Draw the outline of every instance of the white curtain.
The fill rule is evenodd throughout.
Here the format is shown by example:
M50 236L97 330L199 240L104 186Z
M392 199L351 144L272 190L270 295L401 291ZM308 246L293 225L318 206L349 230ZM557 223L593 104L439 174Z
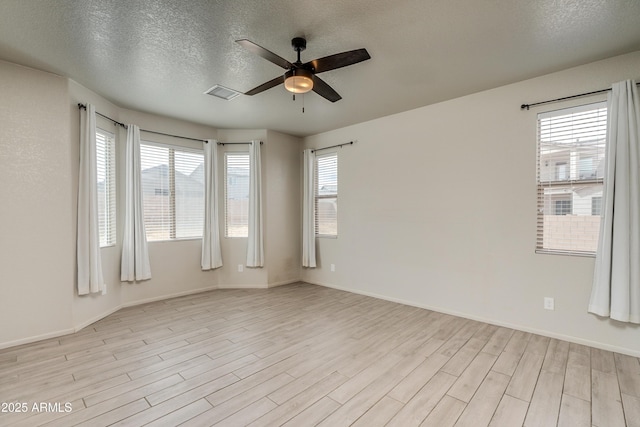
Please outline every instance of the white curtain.
M249 161L250 165L249 188L249 203L248 226L247 259L246 263L247 267L264 267L263 234L262 203L261 180L261 166L260 141L253 140L250 145Z
M314 188L315 166L315 155L312 149L308 149L303 151L303 198L302 239L302 267L316 268L315 233L315 193Z
M608 98L608 112L607 157L605 169L602 216L592 291L589 307L589 312L623 322L640 323L640 181L639 177L640 157L639 127L640 121L640 100L635 82L630 80L614 84Z
M79 185L78 193L77 252L78 294L83 295L91 293L106 293L106 286L104 281L101 260L98 219L97 161L96 157L96 119L95 106L87 104L86 113L81 115L80 156Z
M124 230L121 266L121 281L132 281L150 279L151 275L148 251L143 216L140 152L140 128L135 125L128 125L126 147L125 170L125 207Z
M201 264L202 270L208 270L218 268L223 265L222 260L220 244L219 219L219 195L217 173L218 164L217 149L217 144L215 140L208 140L203 143L204 147L204 168L205 190L205 210L204 227L202 243L202 255Z

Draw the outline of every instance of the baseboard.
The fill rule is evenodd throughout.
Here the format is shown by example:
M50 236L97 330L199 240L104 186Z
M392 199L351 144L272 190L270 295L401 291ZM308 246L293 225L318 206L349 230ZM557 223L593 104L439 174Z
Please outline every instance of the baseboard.
M70 334L76 332L73 328L68 329L52 332L45 334L29 337L17 340L0 343L0 350L8 348L32 343L48 339L55 338Z
M172 294L148 298L142 300L138 300L122 304L119 308L125 308L159 301L190 295L206 292L218 289L218 286L211 286L213 287L200 288L192 290L185 291Z
M219 289L266 289L270 286L266 284L220 284L216 287Z
M124 307L121 305L115 306L117 307L112 308L101 314L83 322L75 326L73 333L77 332L94 323L116 312L122 308Z
M295 279L291 280L287 280L278 282L270 283L267 285L269 289L270 288L288 285L301 282L301 279Z
M569 342L636 357L640 357L640 352L626 348L620 347L576 337L561 334L550 331L533 328L522 325L504 322L494 319L481 317L455 311L440 307L431 306L426 304L420 304L402 299L360 290L341 287L339 286L305 280L303 282L311 284L335 289L388 301L450 315L517 330Z

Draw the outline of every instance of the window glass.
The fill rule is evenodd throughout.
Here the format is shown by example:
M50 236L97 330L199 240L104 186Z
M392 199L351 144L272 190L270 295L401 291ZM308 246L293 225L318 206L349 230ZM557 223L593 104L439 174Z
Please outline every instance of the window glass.
M320 236L337 236L337 209L338 187L338 164L337 153L328 153L330 154L318 155L316 159L315 196L316 226L316 234Z
M606 103L597 103L538 114L537 185L538 187L537 251L576 254L592 254L596 251L599 232L606 145L607 115Z
M96 133L96 154L97 176L98 208L98 220L100 247L113 246L116 242L116 203L115 138L114 134L97 128Z
M227 152L225 155L225 237L248 237L249 176L250 168L248 153L237 153Z
M144 218L147 240L154 241L202 237L204 222L204 156L201 150L191 150L177 146L159 145L145 141L141 146L141 177L143 197Z

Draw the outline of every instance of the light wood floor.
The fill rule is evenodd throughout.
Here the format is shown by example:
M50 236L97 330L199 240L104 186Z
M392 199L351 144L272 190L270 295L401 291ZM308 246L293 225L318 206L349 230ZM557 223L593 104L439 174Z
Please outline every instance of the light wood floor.
M115 425L190 426L349 426L551 426L640 426L640 364L638 359L513 330L317 286L298 284L266 290L220 290L124 309L72 335L0 351L0 400L4 410L16 410L8 404L27 403L27 413L0 413L0 425L31 426ZM34 411L33 404L50 404L48 411Z

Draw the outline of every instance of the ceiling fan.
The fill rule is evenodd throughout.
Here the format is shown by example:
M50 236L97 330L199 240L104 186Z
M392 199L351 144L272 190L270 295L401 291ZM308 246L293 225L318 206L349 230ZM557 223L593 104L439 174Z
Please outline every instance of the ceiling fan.
M341 99L340 95L324 81L316 75L320 73L351 65L370 59L370 55L365 48L340 53L302 63L300 59L300 53L306 49L306 38L296 37L291 40L291 45L297 53L297 61L292 63L247 39L235 41L249 51L262 57L286 70L284 74L254 88L245 93L245 95L255 95L283 83L286 89L294 94L305 93L312 90L329 101L335 102Z

